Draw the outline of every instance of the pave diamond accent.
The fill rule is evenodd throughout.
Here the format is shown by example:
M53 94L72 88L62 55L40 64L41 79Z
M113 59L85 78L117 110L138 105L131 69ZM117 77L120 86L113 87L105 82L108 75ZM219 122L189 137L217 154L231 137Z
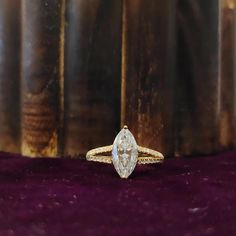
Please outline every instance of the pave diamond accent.
M134 137L127 127L125 126L118 134L115 139L113 144L112 153L112 161L115 168L121 178L128 178L129 176L133 171L137 163L138 155L138 147L137 145Z

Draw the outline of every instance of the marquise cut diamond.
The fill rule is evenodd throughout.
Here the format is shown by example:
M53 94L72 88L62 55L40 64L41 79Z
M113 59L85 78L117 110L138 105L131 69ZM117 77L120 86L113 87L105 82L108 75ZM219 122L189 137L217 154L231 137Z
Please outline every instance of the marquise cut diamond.
M118 134L115 139L113 144L112 153L112 161L115 168L121 178L128 178L129 176L133 171L137 163L138 155L138 147L137 145L134 137L127 127L125 126Z

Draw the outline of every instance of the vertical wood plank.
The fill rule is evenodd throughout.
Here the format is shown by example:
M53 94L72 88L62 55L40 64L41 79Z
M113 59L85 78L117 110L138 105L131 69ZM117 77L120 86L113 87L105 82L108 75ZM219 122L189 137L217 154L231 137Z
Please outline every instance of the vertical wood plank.
M20 8L20 0L14 0L11 1L7 0L1 0L0 3L0 150L8 152L20 152L20 98L19 92L20 78Z
M49 156L53 157L58 155L59 145L58 145L60 121L60 93L61 59L61 35L62 31L61 22L63 19L63 0L23 0L22 13L23 20L22 37L22 154L33 157L36 156Z
M219 35L220 23L219 0L178 0L178 10L178 66L179 70L177 84L177 98L178 100L176 108L177 127L176 132L176 153L179 155L186 155L207 154L219 150L219 144L218 140L219 134L219 119L221 102L220 93L221 88L220 71L220 39Z
M148 4L146 0L125 0L123 11L123 24L122 79L122 123L127 124L137 140L138 144L144 146L160 150L166 155L172 155L174 152L174 140L173 136L174 130L174 84L175 62L175 1L148 0Z
M66 32L65 47L65 128L64 132L65 150L64 154L73 156L86 153L91 148L110 144L119 128L120 118L120 69L121 60L120 56L121 52L121 1L87 0L68 0L66 8Z
M232 149L236 147L236 0L221 0L221 63L221 75L222 83L221 104L220 127L220 144L223 149Z

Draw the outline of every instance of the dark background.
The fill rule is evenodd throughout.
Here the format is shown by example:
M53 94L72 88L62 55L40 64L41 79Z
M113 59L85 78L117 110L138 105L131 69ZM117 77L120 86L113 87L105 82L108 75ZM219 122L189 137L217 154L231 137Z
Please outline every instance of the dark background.
M235 118L236 114L235 97L236 93L235 62L235 1L219 0L122 0L40 0L0 0L0 150L35 157L77 156L94 147L111 144L121 126L127 124L135 136L139 145L159 150L167 156L191 156L214 153L235 148Z

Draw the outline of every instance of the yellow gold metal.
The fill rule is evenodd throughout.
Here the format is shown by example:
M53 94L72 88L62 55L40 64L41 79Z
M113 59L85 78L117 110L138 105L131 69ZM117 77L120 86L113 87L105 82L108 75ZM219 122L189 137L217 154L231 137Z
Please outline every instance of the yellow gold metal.
M164 157L160 152L147 148L139 146L138 145L138 150L139 154L137 163L140 164L150 164L159 163L163 162L164 158ZM87 152L86 157L87 160L90 161L94 161L99 162L112 164L111 150L112 152L112 145L109 146L106 146L93 149Z

